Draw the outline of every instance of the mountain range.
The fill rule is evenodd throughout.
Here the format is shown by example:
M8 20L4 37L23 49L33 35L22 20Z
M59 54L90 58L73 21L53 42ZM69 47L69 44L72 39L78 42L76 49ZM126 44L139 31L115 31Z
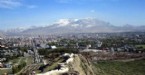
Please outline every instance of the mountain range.
M75 33L102 33L106 32L104 33L119 32L144 32L145 30L145 26L137 26L129 25L119 26L115 26L111 24L108 22L103 21L93 18L86 18L84 19L61 19L57 22L51 25L50 25L43 27L36 27L23 30L24 29L15 29L6 31L4 34L9 35L42 35L57 34Z

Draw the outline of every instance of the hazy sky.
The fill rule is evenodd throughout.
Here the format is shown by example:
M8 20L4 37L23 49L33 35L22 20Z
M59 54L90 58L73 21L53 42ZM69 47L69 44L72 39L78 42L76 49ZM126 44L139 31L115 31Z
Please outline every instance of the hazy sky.
M0 29L8 29L20 27L25 28L25 27L36 26L45 26L53 23L60 19L69 18L84 18L91 17L95 18L109 22L114 25L123 25L127 24L140 25L145 25L145 0L0 0Z

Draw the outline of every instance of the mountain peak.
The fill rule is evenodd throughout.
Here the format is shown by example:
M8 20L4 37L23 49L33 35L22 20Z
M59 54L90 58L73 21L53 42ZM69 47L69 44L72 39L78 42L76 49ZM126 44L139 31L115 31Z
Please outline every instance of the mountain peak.
M55 23L58 24L60 26L65 26L71 23L71 20L69 19L59 19L61 20L57 20L59 21Z
M19 32L20 34L29 35L29 34L34 35L41 35L56 34L74 33L92 33L107 32L119 32L134 31L144 31L145 29L145 27L133 27L132 25L130 26L126 25L128 26L122 26L124 27L118 26L114 26L107 22L99 20L95 18L86 18L82 19L61 19L59 20L55 23L51 25L44 27L39 27L25 30L21 32Z
M58 27L66 26L75 27L87 27L100 26L108 25L109 23L99 20L95 18L86 18L82 19L62 19L58 20L55 24L57 24Z

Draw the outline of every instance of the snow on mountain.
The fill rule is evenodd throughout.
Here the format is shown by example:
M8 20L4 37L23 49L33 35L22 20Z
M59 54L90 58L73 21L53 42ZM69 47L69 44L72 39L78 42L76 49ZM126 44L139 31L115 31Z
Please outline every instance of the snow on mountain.
M110 24L110 23L103 21L93 18L86 18L84 19L61 19L55 23L51 25L44 27L37 27L28 29L21 31L18 30L18 33L24 35L41 35L56 34L74 33L93 33L108 32L108 33L113 32L128 32L141 31L145 31L145 26L133 26L127 25L120 27L122 26L115 26Z
M91 18L88 18L84 19L61 19L57 22L53 24L46 27L40 27L32 29L29 29L22 32L25 34L29 34L27 33L32 34L56 34L71 33L81 33L88 32L86 33L93 32L113 32L112 28L113 28L115 27L111 25L107 22L102 21L95 19Z
M65 26L71 23L71 20L67 19L61 19L55 24L58 24L58 26Z

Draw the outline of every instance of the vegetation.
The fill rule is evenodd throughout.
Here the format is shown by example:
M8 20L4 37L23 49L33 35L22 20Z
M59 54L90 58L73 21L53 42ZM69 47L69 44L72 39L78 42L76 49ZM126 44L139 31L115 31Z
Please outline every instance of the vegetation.
M22 51L23 52L27 52L27 49L29 48L23 47L19 47L18 49Z
M37 73L46 72L56 69L59 69L60 68L59 63L61 63L65 60L62 58L58 57L53 60L48 63L50 64L44 65L40 65L42 66L38 69L40 70L36 70Z
M95 63L96 69L97 70L95 70L97 75L145 75L145 60L140 60L136 61L125 62L113 61L98 61L98 63Z
M46 56L53 53L61 53L59 54L68 53L78 53L78 50L74 49L64 48L59 48L55 49L39 49L38 52L40 55L45 55Z
M1 68L0 71L0 75L3 75L5 73L12 73L12 70L9 68Z
M44 72L50 71L55 69L58 65L58 64L62 62L64 60L60 59L62 60L59 60L51 65L52 66L48 66L48 67L44 69Z
M135 47L143 49L145 49L145 45L136 45Z
M14 74L18 72L24 67L26 66L26 62L21 62L21 64L15 65L12 67L13 74Z

